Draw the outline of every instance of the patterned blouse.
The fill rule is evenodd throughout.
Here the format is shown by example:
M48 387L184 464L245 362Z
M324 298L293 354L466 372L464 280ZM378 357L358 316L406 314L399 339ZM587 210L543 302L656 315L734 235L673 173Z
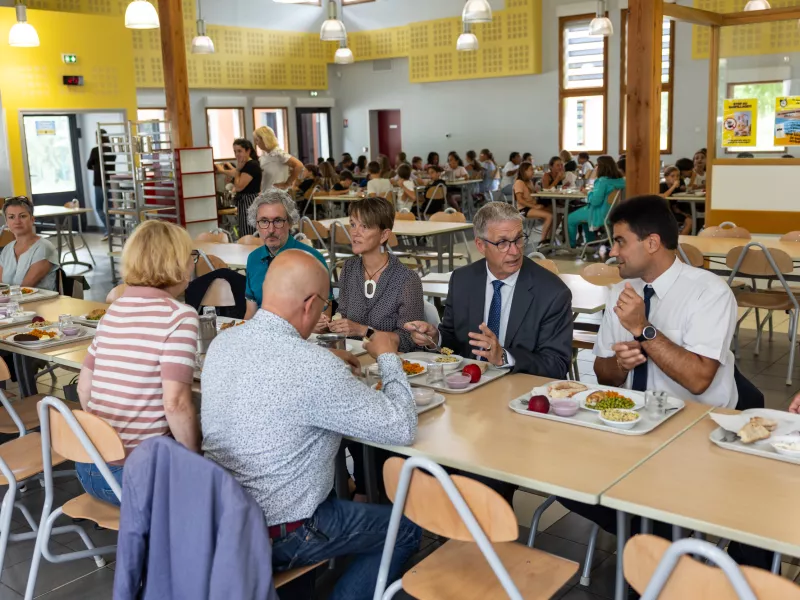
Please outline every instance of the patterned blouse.
M403 265L395 256L390 254L389 263L378 279L375 293L372 299L366 297L364 291L365 279L361 257L354 257L346 261L340 277L339 313L345 318L379 331L394 332L398 334L400 339L399 352L409 352L416 348L409 332L403 329L404 323L424 320L424 310L421 278Z

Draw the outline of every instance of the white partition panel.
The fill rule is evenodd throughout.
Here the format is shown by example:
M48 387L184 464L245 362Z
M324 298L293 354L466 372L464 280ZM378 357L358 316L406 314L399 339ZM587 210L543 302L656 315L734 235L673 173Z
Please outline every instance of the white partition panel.
M713 210L738 210L776 212L800 212L800 194L798 194L798 182L800 182L800 165L793 164L779 165L761 165L751 164L731 165L727 164L711 166L712 180L711 189Z

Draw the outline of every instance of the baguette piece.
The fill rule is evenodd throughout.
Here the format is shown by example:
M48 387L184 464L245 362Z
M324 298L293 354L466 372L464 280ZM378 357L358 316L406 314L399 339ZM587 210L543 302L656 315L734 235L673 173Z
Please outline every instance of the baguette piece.
M547 393L550 398L555 399L571 398L573 396L581 392L588 390L588 387L580 383L571 381L563 381L561 382L554 383L548 386Z
M750 444L760 440L766 439L770 437L770 432L754 418L738 432L738 434L743 444Z
M756 423L760 425L770 432L774 431L778 427L778 422L774 420L765 417L757 416L751 418L751 423Z

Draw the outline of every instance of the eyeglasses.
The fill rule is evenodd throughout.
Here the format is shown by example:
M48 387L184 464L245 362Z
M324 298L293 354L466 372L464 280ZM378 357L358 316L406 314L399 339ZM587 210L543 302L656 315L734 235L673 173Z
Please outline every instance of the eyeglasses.
M4 206L12 205L16 205L23 204L29 207L32 207L32 202L25 196L17 196L15 197L8 197L4 199Z
M310 299L315 296L319 299L323 301L323 306L320 313L324 313L328 309L330 305L330 301L324 298L318 294L313 294L315 295L310 296L305 300L306 302Z
M265 218L257 220L257 224L260 229L268 229L272 225L275 229L279 230L284 228L287 223L287 220L282 218L271 220Z
M494 246L501 252L506 253L510 250L511 244L515 245L519 249L524 249L530 236L523 234L514 240L510 241L506 240L502 240L498 242L493 242L485 238L481 238L484 242Z

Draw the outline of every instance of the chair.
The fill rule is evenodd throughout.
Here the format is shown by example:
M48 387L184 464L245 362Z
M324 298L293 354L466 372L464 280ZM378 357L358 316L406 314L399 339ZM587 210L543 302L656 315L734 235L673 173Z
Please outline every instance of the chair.
M586 266L581 273L582 278L595 285L605 286L614 284L622 281L618 266L601 263L594 263Z
M205 232L198 235L194 240L198 242L223 243L229 243L228 234L221 230L217 230L214 232Z
M4 225L0 234L0 249L5 247L7 245L12 242L16 239L14 235L7 229L5 225Z
M127 287L127 284L120 284L113 288L108 294L105 300L106 303L109 304L113 303L123 295Z
M542 267L554 274L559 275L559 270L557 265L552 259L547 259L544 255L539 252L532 252L527 256L537 264Z
M246 235L241 237L237 240L237 244L246 245L259 245L262 243L259 237L252 235Z
M41 557L53 563L59 563L93 557L98 567L104 567L105 561L101 555L116 552L116 545L95 548L85 531L75 526L87 549L79 551L55 554L50 552L49 543L55 521L63 514L75 519L88 519L107 529L119 531L120 508L96 499L88 494L81 494L52 511L54 490L51 452L72 461L95 464L117 497L121 499L122 489L107 467L107 462L125 459L125 450L118 434L110 425L98 417L82 411L72 411L60 400L50 395L39 401L38 409L41 426L41 450L43 463L45 498L25 594L25 600L33 599Z
M756 311L757 333L754 355L758 355L764 326L774 310L786 311L790 316L789 324L790 350L786 385L791 385L793 364L796 349L798 316L800 309L796 296L784 277L792 273L794 269L791 257L784 251L777 249L769 249L757 242L752 242L730 250L726 257L726 264L731 270L728 280L729 284L733 282L735 276L739 273L752 277L775 277L781 284L784 290L733 289L739 307L747 309L744 314L737 322L734 337L735 355L739 356L738 345L740 325L752 310L765 309L768 313L764 320L760 320Z
M215 279L210 285L207 290L201 301L201 306L226 307L236 306L236 301L229 282L223 279Z
M747 229L737 226L731 222L725 222L718 226L712 226L704 228L698 235L698 237L734 238L751 239L751 234Z
M452 208L448 208L441 212L436 213L430 216L429 221L434 222L467 223L466 217L463 213L459 212ZM471 253L470 255L469 245L465 230L458 232L465 246L466 251L466 255L459 253L454 253L454 259L459 258L466 258L468 264L472 264Z
M395 221L415 221L416 219L413 213L407 211L407 209L405 209L395 213Z
M678 257L684 263L697 268L705 268L705 259L701 251L693 245L686 243L680 243L678 250Z
M653 535L636 535L626 543L623 559L625 577L634 589L642 595L642 600L683 600L689 598L711 598L718 600L800 600L800 588L791 581L766 571L751 567L740 567L721 549L705 541L688 538L673 543ZM696 555L716 564L716 567L692 559L689 555Z
M447 193L446 185L442 182L440 182L426 190L425 195L427 202L420 216L421 221L427 213L433 201L439 201L440 199L443 203L446 201Z
M228 265L223 260L216 256L205 254L202 250L197 250L197 257L195 265L195 276L200 277L214 270L222 268L228 268Z
M609 221L610 214L617 205L624 201L624 190L615 190L608 196L607 201L609 208L604 219L603 228L605 233L605 237L601 237L592 241L585 241L581 253L581 260L583 260L589 246L603 244L610 246L613 244L613 229ZM589 237L586 235L585 239Z
M780 241L785 242L800 242L800 231L791 231L781 236Z
M313 245L322 253L324 257L328 258L328 245L330 238L330 232L328 228L320 222L313 220L308 217L302 217L300 225L300 230L307 238L311 240Z
M513 600L527 598L551 598L578 570L576 563L514 542L518 536L517 522L512 508L499 494L480 482L461 476L449 476L441 466L424 457L414 457L404 460L394 456L384 463L384 478L387 494L394 504L374 597L389 600L401 589L421 600L440 598L457 598L461 600L509 597ZM389 568L402 514L421 527L450 540L387 588Z

